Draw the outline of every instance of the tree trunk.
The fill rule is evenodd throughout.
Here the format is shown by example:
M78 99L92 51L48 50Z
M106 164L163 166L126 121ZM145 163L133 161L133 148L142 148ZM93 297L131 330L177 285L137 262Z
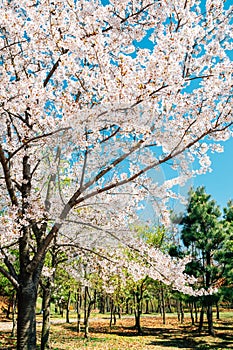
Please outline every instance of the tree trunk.
M152 298L150 301L151 311L151 313L154 313L154 306Z
M113 310L113 325L116 325L116 310L117 312L116 305Z
M68 297L66 308L66 323L70 323L69 317L70 307L71 294L71 290L70 292L69 290Z
M17 299L17 294L15 293L13 293L12 306L12 322L13 324L12 328L11 335L13 338L16 334L16 328L17 324L16 315Z
M216 301L216 319L219 320L220 318L219 305L218 301Z
M194 325L195 324L193 312L193 302L190 302L189 305L190 309L190 313L192 325Z
M103 295L100 295L99 302L99 313L104 314L105 314L105 306L106 302L105 299L106 299L105 295L101 294Z
M165 326L166 322L166 314L165 305L164 290L162 284L161 286L161 305L162 309L163 323Z
M149 314L149 299L146 299L145 302L146 303L146 307L145 314Z
M178 299L177 300L176 304L177 308L177 314L178 320L180 323L181 318L180 311L180 303Z
M28 276L30 277L24 279L19 287L18 292L18 308L17 331L17 350L36 350L36 311L37 289L37 283L34 282L32 276Z
M128 314L129 314L129 300L127 297L126 302L125 308L126 307L125 313Z
M43 288L43 295L42 306L43 322L42 326L41 343L41 350L50 349L50 310L51 294L51 290L49 284L49 282L47 286Z
M214 336L215 336L215 333L213 325L213 315L211 299L207 297L209 300L208 299L207 311L207 315L208 327L208 331L209 335Z
M120 318L121 320L122 313L122 309L121 305L119 305L117 311L119 320Z
M88 288L89 287L85 286L84 293L84 336L87 340L89 337L89 326L88 309Z
M77 333L80 333L81 329L81 310L82 302L81 291L81 287L79 290L78 288L77 295L76 305L77 309Z
M95 303L96 299L96 290L94 291L94 295L92 300L91 298L88 286L85 286L84 295L84 336L87 340L89 337L89 319L91 312L92 307Z
M169 297L167 300L167 306L170 313L172 313L171 301Z
M184 314L183 303L181 299L180 302L180 306L181 318L181 322L183 325L184 321Z
M194 305L195 315L195 323L199 322L198 321L198 312L197 305L196 301L194 301Z
M135 292L135 308L134 312L135 316L135 328L140 336L141 333L142 335L141 322L141 315L142 311L141 306L142 298L142 294L140 294L139 290L140 290L138 286L137 288L137 292Z
M141 320L140 315L141 317L140 313L135 311L135 327L139 335L142 334L141 324Z
M204 307L202 306L200 313L199 330L198 328L199 332L201 332L203 327L204 313Z
M208 331L209 335L215 336L215 334L213 324L213 314L212 305L213 303L211 295L206 297L207 311ZM210 269L207 269L206 276L206 286L209 287L211 286L211 273ZM207 251L206 256L206 263L209 268L210 268L211 264L211 255L209 251Z
M113 313L114 303L112 298L111 302L111 306L110 317L110 329L112 327L113 321Z

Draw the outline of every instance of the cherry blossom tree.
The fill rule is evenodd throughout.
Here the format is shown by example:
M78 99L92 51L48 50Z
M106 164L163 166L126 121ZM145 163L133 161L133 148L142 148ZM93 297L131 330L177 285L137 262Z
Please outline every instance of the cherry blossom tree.
M150 196L154 201L156 210L160 198L161 217L165 222L168 217L167 204L170 197L175 197L174 186L183 184L193 174L207 171L211 164L208 151L222 151L219 141L228 139L231 135L232 117L232 63L228 54L232 48L232 7L228 1L219 0L202 2L197 1L135 0L131 1L69 0L61 1L5 0L1 2L0 47L0 66L1 82L0 101L1 117L0 134L1 138L0 151L1 173L0 181L1 203L1 256L5 266L1 265L0 270L13 284L18 293L18 305L17 350L36 349L36 334L35 307L38 285L46 253L53 239L57 237L65 220L84 227L98 226L98 232L109 232L111 228L120 227L122 233L135 218L137 208ZM149 172L167 163L174 175L161 184L156 183ZM189 166L197 157L201 166L192 172ZM18 255L11 254L18 249Z

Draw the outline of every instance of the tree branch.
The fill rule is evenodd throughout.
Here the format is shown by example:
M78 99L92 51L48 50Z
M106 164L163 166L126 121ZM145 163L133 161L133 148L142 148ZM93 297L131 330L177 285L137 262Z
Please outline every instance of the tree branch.
M0 265L0 273L1 273L11 282L13 286L17 289L19 288L19 285L18 280L17 280L6 270L2 267Z
M70 127L63 127L65 128L61 128L52 132L36 136L26 141L16 150L8 157L7 162L14 156L22 149L27 145L32 142L34 142L40 139L52 136L57 133L63 131L71 129Z

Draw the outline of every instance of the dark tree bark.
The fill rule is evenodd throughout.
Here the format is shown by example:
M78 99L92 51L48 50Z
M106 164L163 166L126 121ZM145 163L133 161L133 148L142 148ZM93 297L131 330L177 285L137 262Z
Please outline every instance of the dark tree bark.
M144 289L144 285L147 279L147 276L143 281L140 286L138 284L136 292L134 292L134 306L135 324L135 328L140 336L142 333L141 322L142 306L142 302Z
M17 300L17 293L14 292L13 294L12 303L12 325L13 323L12 328L11 335L13 338L16 334L16 330L17 322L16 316Z
M139 291L139 287L138 290L135 294L135 308L134 312L135 316L135 328L140 336L141 333L142 335L141 322L141 312L142 314L141 305L142 296L141 298Z
M70 323L69 317L70 307L71 293L71 291L69 291L68 296L66 307L66 323Z
M198 323L198 312L197 303L198 302L194 301L194 305L195 315L195 323Z
M145 302L146 303L146 307L145 314L149 314L149 299L146 299Z
M217 300L216 303L216 319L219 320L220 318L219 306L219 302Z
M196 324L195 323L193 312L193 302L191 302L189 303L190 313L192 325Z
M198 327L199 332L201 332L203 328L204 314L204 307L202 306L200 313L199 328Z
M111 306L110 317L110 324L109 325L111 329L113 322L113 315L114 303L112 298L111 302Z
M77 292L76 306L77 310L77 333L80 333L81 329L81 311L82 303L81 288L79 288Z
M183 323L184 323L184 314L183 303L181 299L180 302L180 306L181 318L180 322Z
M36 283L30 274L26 279L26 275L22 281L18 290L18 295L17 293L18 301L18 309L17 330L17 350L36 350L36 309L37 291L38 283Z
M164 290L162 283L160 287L161 297L161 306L163 321L164 326L166 323L166 312L165 305Z
M206 307L208 326L208 331L209 335L215 336L214 328L213 323L213 310L212 308L213 300L211 295L206 297L206 301L207 309ZM211 274L210 269L207 269L206 274L206 284L207 288L211 286ZM208 250L206 253L206 263L208 268L210 268L211 264L211 254Z
M180 304L178 298L176 304L177 310L177 314L178 320L180 323L181 318L180 311Z
M84 336L87 340L89 337L89 319L93 305L95 304L96 296L96 291L94 291L94 295L92 299L91 297L88 286L85 286L84 295Z
M207 299L207 313L208 329L208 334L212 336L215 336L215 333L213 323L213 315L212 304L212 300L211 296L208 296Z
M43 298L42 302L43 322L42 327L41 342L41 350L50 349L50 311L51 291L50 284L49 281L47 286L43 288Z

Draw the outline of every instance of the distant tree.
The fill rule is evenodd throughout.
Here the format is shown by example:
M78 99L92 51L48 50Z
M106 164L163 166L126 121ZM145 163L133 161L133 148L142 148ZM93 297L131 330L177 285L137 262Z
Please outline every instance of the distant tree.
M227 238L224 243L222 250L218 251L218 260L222 263L224 267L221 282L222 286L221 288L221 292L223 295L224 299L228 301L232 304L233 302L233 292L232 288L233 282L233 202L231 199L227 204L227 205L223 210L224 213L223 218L223 226L227 236Z
M217 284L222 272L222 265L217 261L218 255L220 250L224 249L224 244L226 237L226 233L220 220L221 212L219 207L214 200L212 200L210 195L206 194L204 187L200 187L195 190L190 192L190 201L186 213L181 222L183 226L181 234L181 238L184 244L193 258L193 261L187 265L187 272L196 275L199 279L201 285L208 291ZM202 300L202 309L200 319L200 324L199 328L201 331L203 320L204 308L206 308L208 324L208 331L210 335L214 335L213 318L212 305L214 300L214 296L210 295L200 297Z

